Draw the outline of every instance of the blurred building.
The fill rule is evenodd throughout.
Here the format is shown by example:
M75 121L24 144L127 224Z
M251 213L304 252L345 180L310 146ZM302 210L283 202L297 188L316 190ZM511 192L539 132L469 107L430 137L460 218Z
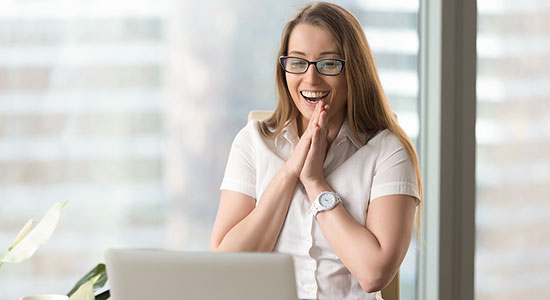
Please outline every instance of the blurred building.
M550 214L546 213L550 205L550 3L546 1L501 1L478 0L478 32L477 125L476 129L477 147L477 177L475 291L475 299L550 299Z
M103 260L103 251L108 247L158 247L206 250L219 196L218 190L231 141L251 109L274 109L276 96L273 82L281 28L299 4L293 1L146 1L47 1L37 2L5 0L0 7L0 233L0 246L7 247L28 218L40 218L54 202L69 200L55 235L32 259L17 265L4 264L0 270L0 300L15 299L25 294L43 292L66 293L83 274ZM550 189L550 3L546 1L478 0L478 52L476 257L475 284L477 299L545 299L550 297L550 216L547 212ZM406 132L416 141L418 136L418 1L350 1L338 1L353 12L365 27L390 102ZM403 299L413 299L416 274L416 254L414 243L401 269Z
M276 98L274 76L282 27L300 4L295 1L148 1L48 1L36 2L8 0L3 2L0 11L0 171L0 245L8 246L27 219L42 217L53 203L67 200L59 226L50 241L40 249L32 259L17 265L4 264L0 270L0 300L16 299L27 294L68 292L78 279L103 259L103 251L109 247L158 247L193 250L206 250L219 199L219 188L232 138L244 124L249 109L274 109ZM418 133L417 96L418 92L417 65L418 42L417 25L418 1L399 1L400 5L376 1L340 1L355 13L364 26L376 57L384 86L400 121L414 140ZM414 244L402 269L403 292L413 295L416 272Z

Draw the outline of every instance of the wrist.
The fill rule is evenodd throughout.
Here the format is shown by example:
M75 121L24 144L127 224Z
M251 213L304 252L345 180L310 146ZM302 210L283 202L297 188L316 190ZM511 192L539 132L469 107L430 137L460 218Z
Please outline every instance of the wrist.
M292 170L292 168L288 166L288 162L287 164L286 162L280 170L280 173L281 171L283 177L288 178L293 178L291 179L299 180L299 174Z
M323 179L314 179L310 180L306 180L302 181L302 185L303 184L309 199L310 203L313 203L317 197L321 192L328 191L333 191L329 184Z
M332 210L342 203L341 197L335 192L326 191L319 194L316 199L312 204L311 208L311 212L314 217L317 217L320 213Z
M338 202L333 209L329 210L319 211L316 216L316 218L320 223L324 222L332 216L334 216L334 214L329 213L332 212L337 212L341 209L345 209L343 205L343 202Z

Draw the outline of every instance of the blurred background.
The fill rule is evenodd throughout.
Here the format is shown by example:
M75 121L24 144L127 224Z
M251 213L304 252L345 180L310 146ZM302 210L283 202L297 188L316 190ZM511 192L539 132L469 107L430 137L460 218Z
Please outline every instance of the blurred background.
M39 220L55 202L68 200L54 235L31 259L19 264L4 264L0 269L0 300L12 300L28 294L68 292L77 280L102 260L105 249L113 247L157 247L182 250L207 250L220 195L219 188L233 136L244 126L250 109L273 110L276 102L274 79L281 29L303 1L210 0L206 1L176 0L93 1L81 0L0 0L0 250L8 247L21 227L30 217ZM550 180L550 1L478 0L478 74L476 250L476 299L549 298L550 289L550 216L547 212ZM401 125L416 144L419 131L418 14L421 3L417 0L334 0L354 13L362 24L374 54L386 93ZM401 269L401 299L416 299L417 252L414 240Z
M550 1L544 0L515 1L509 0L478 0L477 72L477 113L476 136L477 141L476 184L476 245L475 268L475 299L550 299L550 202Z

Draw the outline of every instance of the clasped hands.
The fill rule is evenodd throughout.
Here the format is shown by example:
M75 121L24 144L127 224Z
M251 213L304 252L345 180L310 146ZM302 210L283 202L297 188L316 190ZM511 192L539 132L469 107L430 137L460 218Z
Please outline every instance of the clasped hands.
M323 166L327 149L328 141L328 122L327 115L329 106L321 100L316 105L308 124L289 158L285 164L284 168L292 175L299 179L306 188L319 183L326 184L323 170Z

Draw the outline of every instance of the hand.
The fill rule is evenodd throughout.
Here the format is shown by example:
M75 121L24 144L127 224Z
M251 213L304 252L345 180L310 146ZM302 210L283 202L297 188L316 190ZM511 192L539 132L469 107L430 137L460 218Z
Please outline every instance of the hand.
M328 143L327 138L328 134L327 117L328 104L326 106L322 100L318 104L319 109L314 112L315 117L310 118L315 122L312 126L312 134L310 146L300 174L300 179L304 186L309 185L310 182L319 181L324 181L324 176L323 167Z
M291 155L285 164L283 168L285 168L290 174L298 179L300 178L305 161L309 151L310 151L311 142L315 131L318 130L318 124L321 111L325 103L318 103L315 108L311 118L310 119L308 125L294 149Z

